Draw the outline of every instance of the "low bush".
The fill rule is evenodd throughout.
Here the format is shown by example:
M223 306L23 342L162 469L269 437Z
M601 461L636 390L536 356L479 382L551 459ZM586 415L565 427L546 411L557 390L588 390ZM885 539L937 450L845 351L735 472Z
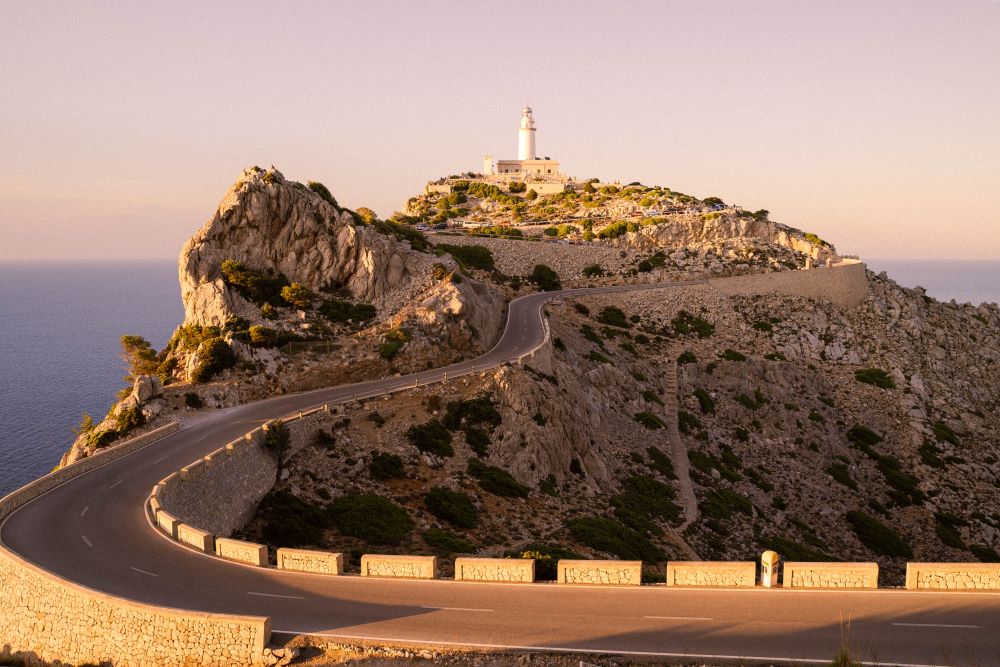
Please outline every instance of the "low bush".
M240 262L230 259L222 262L220 269L225 284L235 289L241 296L254 303L261 306L267 303L278 303L282 301L281 290L290 283L283 275L277 274L271 269L262 270L254 269Z
M204 404L202 399L197 393L193 392L186 392L184 395L185 406L194 409L200 409Z
M210 381L216 374L235 365L236 358L229 344L220 337L208 339L198 347L198 361L191 375L192 382L200 384Z
M143 426L146 422L146 418L142 411L138 406L132 405L121 410L115 419L116 428L122 436L123 435L136 428Z
M333 526L342 534L356 537L370 544L385 545L398 545L413 528L414 524L404 509L388 499L374 494L365 494L351 493L335 500L328 506L327 513Z
M472 399L452 401L447 404L442 422L449 429L456 430L464 425L479 426L485 425L491 429L502 423L502 416L495 408L489 396L483 395Z
M580 560L586 557L563 547L537 543L528 543L515 550L508 551L503 554L505 558L535 559L535 577L537 581L555 581L557 577L557 564L559 560Z
M821 550L801 544L789 538L772 535L760 539L758 543L762 548L773 550L780 554L785 560L792 561L823 562L837 562L839 559Z
M885 556L910 558L914 555L912 549L899 533L868 514L860 511L849 511L846 515L847 520L861 543L874 552Z
M603 517L583 517L567 520L566 525L572 538L581 544L593 549L611 554L625 560L641 560L652 563L664 561L666 557L662 550L645 537L639 534L634 530L616 520Z
M747 357L743 354L737 351L730 348L727 348L724 352L719 355L721 359L729 361L742 362L746 361Z
M655 531L655 527L650 525L650 519L657 518L673 522L680 517L682 510L673 501L676 495L674 489L666 484L650 476L636 475L627 479L622 486L622 493L610 498L610 503L615 509L616 516L632 528L640 531L644 528L648 531Z
M587 358L591 361L598 363L610 363L610 359L601 353L594 350L589 353Z
M592 278L604 276L606 272L601 265L597 264L592 264L585 267L582 271L583 276L588 278Z
M641 412L635 413L634 418L637 422L641 424L646 428L652 430L664 429L666 426L662 420L652 412L646 411Z
M974 544L969 546L969 551L978 559L982 562L993 563L1000 563L1000 556L995 549L983 544Z
M453 525L462 528L475 528L478 524L478 511L472 502L471 498L464 493L453 491L443 487L432 487L425 496L424 503L429 512L436 517Z
M703 425L696 416L684 410L678 410L678 425L679 431L683 434L689 434L694 432L703 428Z
M406 475L404 461L396 454L380 452L375 452L368 466L372 478L382 481L405 478Z
M703 388L698 388L694 390L694 395L698 401L700 409L703 414L715 414L715 401L708 392L708 391Z
M476 459L470 459L468 463L468 473L477 480L481 488L491 494L503 497L527 497L529 491L528 487L520 483L506 471L497 467L487 465Z
M847 431L845 435L849 442L857 448L873 458L878 458L872 448L883 441L883 437L869 428L859 424L857 424Z
M377 313L376 308L370 304L358 303L337 299L326 299L319 307L319 312L333 323L343 323L347 322L362 323L369 321L375 317Z
M275 420L268 425L263 442L264 448L273 453L280 469L283 464L287 451L289 447L291 434L287 426L280 420Z
M419 451L441 457L450 457L454 455L454 450L452 446L452 436L449 430L437 419L432 419L424 424L411 426L405 434L409 443L417 447Z
M606 306L596 318L598 322L612 326L626 329L631 327L631 324L628 320L625 313L621 309L614 306Z
M677 360L677 364L681 365L686 364L693 363L697 363L697 357L693 352L685 350L678 356Z
M932 430L935 437L938 442L946 442L956 446L960 443L957 435L948 425L941 421L937 421L932 424Z
M851 477L847 466L842 463L834 463L826 469L826 472L837 482L853 490L857 490L858 488L857 484Z
M558 275L550 266L543 264L536 264L529 278L531 282L535 283L541 291L553 291L561 289L561 283Z
M663 401L654 391L650 390L646 390L641 394L644 400L650 403L655 403L661 406L665 405Z
M258 516L262 517L262 535L267 544L276 547L295 547L316 545L321 541L323 528L328 525L327 515L319 508L306 503L288 491L272 491L265 496L259 504L257 511Z
M750 517L754 511L751 501L737 492L725 488L709 490L706 494L705 498L700 505L703 513L708 517L720 520L727 520L733 517L734 512L743 514Z
M283 287L280 293L283 300L291 305L301 309L306 309L310 307L316 295L307 287L299 283L292 283Z
M320 196L325 201L330 204L340 213L341 208L327 187L322 183L309 180L306 184L308 188Z
M648 466L650 469L660 473L669 479L677 479L674 467L670 458L661 450L654 446L647 448L647 453L650 459Z
M855 377L857 381L867 384L886 389L893 389L897 386L886 371L876 368L865 368L855 371Z
M693 334L700 338L706 338L714 334L715 328L714 324L697 316L692 314L685 310L681 310L671 321L671 325L675 333L679 335L684 335Z
M476 269L488 271L493 271L496 269L492 253L488 248L478 245L462 245L438 244L436 247L450 254L458 263L460 267L467 270L472 269Z
M440 554L447 555L458 553L474 553L476 549L475 545L471 542L453 533L434 527L432 527L423 532L422 537L425 543L431 548Z

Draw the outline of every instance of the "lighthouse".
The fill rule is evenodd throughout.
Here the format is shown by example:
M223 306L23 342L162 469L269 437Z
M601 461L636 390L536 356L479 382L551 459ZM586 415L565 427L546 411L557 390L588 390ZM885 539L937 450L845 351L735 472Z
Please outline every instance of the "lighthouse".
M522 116L520 121L519 136L518 161L533 160L536 158L535 149L535 135L536 129L535 124L530 106L525 106L522 111Z

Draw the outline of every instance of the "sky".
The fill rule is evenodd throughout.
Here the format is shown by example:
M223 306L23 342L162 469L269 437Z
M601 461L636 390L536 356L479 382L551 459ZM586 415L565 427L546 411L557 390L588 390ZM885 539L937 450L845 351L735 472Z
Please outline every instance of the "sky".
M149 258L176 257L184 241L210 218L229 185L248 165L277 166L289 179L323 181L344 206L368 206L387 217L434 177L481 168L483 154L513 159L520 108L528 102L536 113L538 154L559 159L565 172L575 177L662 185L699 197L714 195L752 210L767 208L772 219L812 232L861 257L1000 259L1000 2L993 0L736 1L412 2L61 2L5 0L0 22L0 260Z

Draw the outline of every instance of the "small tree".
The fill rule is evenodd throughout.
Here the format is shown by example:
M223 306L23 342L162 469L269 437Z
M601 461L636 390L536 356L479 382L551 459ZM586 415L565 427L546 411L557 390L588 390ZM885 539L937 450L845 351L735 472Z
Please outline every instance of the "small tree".
M357 214L364 223L370 225L377 221L377 214L371 209L367 207L359 207L356 211Z
M542 291L551 291L561 289L561 284L558 274L549 266L542 264L536 264L530 278Z
M308 308L315 297L314 293L307 287L299 283L293 283L282 288L281 295L284 300L294 306L300 308Z
M121 337L122 357L129 369L129 375L124 379L129 382L133 381L136 376L154 374L159 364L156 353L149 342L141 336L125 334Z
M290 441L290 433L287 426L279 420L276 420L269 424L265 434L264 447L275 454L279 473L283 466L284 460Z
M525 196L525 199L529 200L529 201L537 199L538 195L538 193L533 189L529 189Z
M596 192L596 189L592 183L588 181L583 187L583 190L585 193L592 194Z

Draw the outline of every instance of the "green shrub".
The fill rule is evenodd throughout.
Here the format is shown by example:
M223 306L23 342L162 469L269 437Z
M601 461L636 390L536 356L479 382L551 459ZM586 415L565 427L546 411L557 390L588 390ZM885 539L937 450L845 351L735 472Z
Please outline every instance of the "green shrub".
M535 559L535 577L537 581L555 581L557 577L557 561L562 560L580 560L586 558L580 554L567 549L563 547L537 543L528 543L515 550L505 552L503 557L510 558Z
M597 235L598 239L613 239L621 236L628 232L628 223L625 221L616 221L608 225L599 231Z
M782 556L785 560L792 561L821 562L835 562L841 560L821 550L801 544L789 538L771 535L763 538L758 542L762 548L774 550Z
M553 497L558 496L557 483L555 476L550 473L547 477L539 482L539 491L545 494Z
M842 463L834 463L826 469L826 472L837 482L853 490L857 490L858 488L857 484L851 477L848 469L846 465Z
M448 555L458 553L474 553L476 549L475 545L469 541L453 533L434 527L432 527L423 532L422 537L426 544L440 554Z
M921 460L924 464L934 468L943 468L945 464L943 460L939 457L940 451L934 444L928 441L925 441L918 450Z
M308 188L320 196L325 201L330 204L340 213L341 208L332 194L325 185L319 182L309 180L306 184Z
M370 544L387 545L397 545L415 526L404 509L386 498L373 494L365 494L351 493L335 500L328 506L327 513L331 522L342 534L356 537Z
M369 463L368 468L371 475L374 479L384 481L392 479L396 479L405 478L406 474L403 460L396 454L380 452L376 452Z
M377 313L376 308L370 304L358 303L353 303L349 301L334 299L325 299L319 308L319 312L330 321L336 323L342 323L346 322L363 323L369 321L375 317Z
M195 383L203 383L208 381L218 373L235 365L236 359L229 344L221 338L212 338L201 345L198 350L198 362L191 374L191 380Z
M436 247L450 254L463 269L478 269L488 271L495 271L494 259L490 250L484 246L476 245L463 245L437 244Z
M582 270L583 276L589 278L601 277L601 276L605 275L605 271L601 265L597 264L591 264L587 266Z
M442 422L448 429L455 430L464 425L478 426L485 425L492 429L502 423L502 416L495 408L489 396L483 395L473 399L452 401L447 404Z
M697 357L693 352L685 350L678 356L677 360L677 364L681 365L691 363L697 363Z
M685 310L681 310L671 321L671 325L675 333L679 335L695 334L699 338L706 338L714 334L715 326L711 323L704 319L694 315Z
M260 502L257 513L262 519L262 535L267 544L276 547L295 547L316 545L322 540L322 531L327 525L327 516L321 509L306 503L287 491L271 491Z
M773 332L773 326L770 322L764 321L755 321L753 324L753 328L759 331L766 332Z
M697 417L690 413L684 410L678 410L678 428L682 434L689 434L704 427L703 425Z
M635 413L634 419L648 429L653 430L664 429L666 426L662 420L658 416L651 412L647 411Z
M932 430L937 441L940 442L947 442L956 446L960 443L957 435L948 425L941 421L937 421L932 424Z
M719 356L724 360L730 361L741 362L746 361L747 357L743 354L733 349L728 348Z
M122 350L122 357L126 362L129 368L130 379L140 375L148 375L156 373L159 363L156 352L145 338L137 335L126 335L121 336L120 342Z
M315 295L309 288L299 283L292 283L281 288L281 295L282 299L293 306L301 309L305 309L310 307Z
M146 423L146 419L142 411L138 406L133 405L127 407L120 411L115 420L116 424L116 428L121 436L135 428L141 427Z
M536 264L529 278L531 282L535 283L541 291L553 291L561 289L561 284L558 274L550 267L544 264Z
M703 388L696 388L693 395L698 399L700 409L703 414L715 414L715 402L708 391Z
M587 358L591 361L598 363L610 363L610 359L604 355L599 352L595 351L590 351Z
M376 428L380 428L385 425L386 419L378 411L373 411L366 416L366 420L373 422Z
M909 558L913 556L913 551L900 534L871 516L861 511L848 511L846 518L861 543L874 552L886 556Z
M281 290L290 283L283 275L277 274L272 269L260 270L251 268L240 262L230 259L222 262L220 269L224 283L233 288L242 296L248 300L259 305L267 303L278 303L281 299Z
M378 349L381 357L388 361L392 360L399 352L404 344L402 341L390 340L392 341L386 341L380 344Z
M279 468L282 466L285 456L290 444L290 433L287 426L280 420L276 420L268 424L264 439L264 447L275 455Z
M419 451L441 457L450 457L454 455L454 450L451 444L452 436L448 429L437 419L432 419L424 424L411 426L405 433L409 443L417 447Z
M665 405L663 401L654 391L650 390L645 390L642 394L644 400L650 403L655 403L661 406Z
M916 478L902 471L899 460L891 456L883 455L876 459L878 468L882 474L887 484L894 489L895 493L891 494L894 500L900 505L919 504L924 500L924 493L917 488L919 482Z
M529 189L525 196L525 199L531 201L537 199L538 195L538 193L533 189Z
M528 487L520 483L506 471L496 467L487 465L476 459L470 459L468 465L468 473L477 480L481 488L491 494L503 497L527 497L529 491Z
M659 562L665 560L665 554L648 539L616 520L602 517L583 517L567 520L566 525L573 539L582 544L595 550L609 553L626 560L642 560L648 562Z
M470 497L463 493L449 490L443 487L432 487L425 496L424 503L430 513L439 519L461 528L475 528L478 524L478 511L475 507Z
M853 445L873 458L877 458L877 454L874 454L872 448L883 441L882 436L865 426L857 424L846 432L846 437Z
M621 309L614 306L606 306L596 318L598 322L612 326L627 329L631 327L631 324L626 317L626 315Z
M813 233L805 233L803 238L813 244L824 247L830 247L830 244L815 234Z
M487 455L489 446L491 442L490 435L482 429L472 426L466 426L464 430L466 441L472 451L479 456L483 457Z
M637 475L629 478L624 482L621 494L613 497L610 501L619 519L634 529L641 531L641 526L650 526L647 522L650 518L659 518L674 522L681 516L681 509L673 501L676 495L674 489L666 484L650 476ZM640 521L633 523L629 520L633 518L640 518ZM641 521L644 517L647 521Z
M941 542L947 546L957 549L963 550L967 548L958 530L957 526L966 524L967 522L959 517L943 512L935 512L934 515L936 523L935 530Z
M271 328L258 325L253 325L248 330L250 344L255 347L268 348L276 347L279 339L278 332Z
M204 404L202 399L197 393L193 392L186 392L184 395L184 401L186 406L195 409L200 409Z
M993 563L1000 563L1000 554L998 554L996 550L986 545L980 544L974 544L969 546L969 551L978 559L982 562Z
M729 489L712 489L707 492L701 506L702 512L708 517L720 520L727 520L732 518L734 511L749 516L753 514L753 507L750 500L738 493Z
M647 453L650 459L648 466L650 469L660 473L669 479L677 479L676 474L671 459L661 450L654 446L647 448Z
M855 377L857 381L867 384L873 385L880 388L889 389L894 389L896 385L886 371L876 368L866 368L855 371Z

